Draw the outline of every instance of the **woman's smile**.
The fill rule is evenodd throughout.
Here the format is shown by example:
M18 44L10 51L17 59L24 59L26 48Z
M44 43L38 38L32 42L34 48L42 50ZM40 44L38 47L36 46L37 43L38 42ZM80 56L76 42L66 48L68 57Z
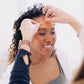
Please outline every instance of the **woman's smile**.
M45 45L42 47L46 50L52 50L52 45L54 44L47 44L49 45Z

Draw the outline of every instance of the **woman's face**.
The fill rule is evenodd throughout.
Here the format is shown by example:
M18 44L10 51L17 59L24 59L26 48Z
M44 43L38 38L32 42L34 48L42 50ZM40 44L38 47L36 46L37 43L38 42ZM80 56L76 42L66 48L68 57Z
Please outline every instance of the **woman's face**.
M55 44L56 38L55 29L53 24L51 23L45 22L45 20L41 22L40 21L42 20L40 19L44 19L44 16L42 16L38 17L32 19L36 21L41 23L40 24L40 26L37 32L34 36L31 43L31 51L33 48L33 51L41 55L51 55L52 54L52 50Z

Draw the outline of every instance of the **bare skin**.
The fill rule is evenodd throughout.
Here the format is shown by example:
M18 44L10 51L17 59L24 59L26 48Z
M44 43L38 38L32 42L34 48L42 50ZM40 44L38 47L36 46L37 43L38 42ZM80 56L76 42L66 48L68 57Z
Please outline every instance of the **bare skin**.
M56 40L56 36L55 34L51 34L51 32L55 32L54 28L52 31L51 29L55 27L49 22L48 23L44 21L41 23L40 21L42 20L40 19L44 19L44 16L41 16L37 18L33 18L33 20L37 21L35 22L40 22L40 24L39 30L37 32L33 38L31 44L32 45L31 52L32 53L31 58L30 56L32 62L30 66L30 78L33 84L45 84L57 78L60 74L60 72L58 64L56 58L56 56L52 56L51 58L52 49L48 50L47 50L43 47L40 46L50 44L52 43L53 44L52 47L53 49ZM44 33L47 35L42 36L38 35L40 33ZM44 28L45 28L45 30L40 30ZM41 45L37 45L38 44L39 44ZM38 48L36 47L38 46Z
M43 14L45 14L45 12L48 8L50 10L47 12L45 17L41 16L43 17L33 18L34 21L31 22L35 24L34 25L40 22L42 20L40 19L45 19L45 21L41 26L41 23L39 27L37 25L37 29L35 32L33 31L31 36L31 34L27 28L30 29L30 31L34 29L32 27L32 29L30 28L31 26L29 28L29 23L28 25L26 24L26 27L23 26L23 24L22 24L21 31L23 31L22 28L23 30L28 32L25 32L27 33L23 32L24 41L25 40L31 41L31 47L30 49L28 45L22 45L21 48L26 50L32 53L31 58L32 63L31 63L30 67L30 71L29 76L30 74L31 82L34 84L45 84L53 80L59 76L60 74L59 68L56 58L56 56L54 56L50 57L50 56L52 52L53 47L56 39L55 35L52 35L50 34L51 30L51 28L54 26L50 23L54 22L55 23L66 23L70 25L71 27L72 25L73 30L74 28L76 32L79 33L81 27L82 27L80 23L73 17L65 12L61 10L51 6L46 6L43 10ZM41 31L40 33L42 32L48 33L47 34L47 35L43 37L40 37L39 34L38 36L39 32L38 29L43 27L42 25L45 25L46 31L46 32L45 31ZM53 43L51 50L49 50L49 51L42 47L44 45L48 44L49 42L49 44ZM29 63L27 59L27 55L26 54L23 58L26 65L27 64ZM50 14L53 13L53 15L48 18L49 14ZM28 23L28 21L26 20L22 23L27 23L26 22ZM49 25L47 25L47 24L48 21L48 24L51 24ZM26 28L27 29L25 29L23 28ZM31 37L26 37L29 36Z
M48 22L43 21L45 22L40 23L40 24L39 28L37 32L34 36L31 42L31 46L30 50L31 49L30 51L32 55L31 54L30 58L32 62L30 66L30 73L29 73L31 81L33 84L40 84L38 83L42 84L45 84L53 80L59 76L60 74L59 66L58 65L56 58L56 56L53 56L51 57L52 50L55 44L56 40L56 35L51 33L54 32L55 32L54 25L53 27L52 23ZM33 18L34 21L39 22L42 20L40 19L44 19L44 16L41 16L37 18ZM42 46L45 45L51 45L49 44L53 44L51 48L51 49L48 50ZM24 61L27 63L25 64L29 64L26 62L29 61L25 59L27 59L24 55L23 59L27 61ZM38 35L41 34L44 33L47 35ZM41 30L44 29L46 30ZM38 80L40 81L37 81Z
M43 14L45 14L45 12L48 8L49 10L46 15L45 17L45 21L49 22L62 23L62 24L66 23L70 25L77 33L78 35L80 31L80 30L82 27L82 26L79 21L76 21L78 20L71 15L67 13L66 12L52 6L48 5L43 9ZM53 14L49 19L48 16L52 13Z
M30 65L30 77L33 84L46 84L55 79L60 75L59 67L56 59L56 56L51 57L53 58L49 58L48 62L41 64L34 65ZM37 80L38 80L38 81L37 82Z

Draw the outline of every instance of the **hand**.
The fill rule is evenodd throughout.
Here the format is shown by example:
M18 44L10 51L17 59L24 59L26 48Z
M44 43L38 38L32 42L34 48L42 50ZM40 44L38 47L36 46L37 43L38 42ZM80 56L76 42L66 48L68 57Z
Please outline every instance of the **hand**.
M67 13L59 9L49 5L50 6L45 6L47 7L43 8L43 14L45 14L46 10L48 10L45 16L45 21L49 22L62 23L68 23L69 18L73 17L71 16ZM52 15L49 17L48 17L51 13Z
M78 35L80 31L80 28L82 28L82 26L79 21L76 20L77 19L72 16L71 15L59 9L52 6L46 6L45 8L43 8L43 14L45 14L46 13L46 15L45 15L45 21L47 21L47 22L54 22L54 23L66 23L70 25L77 32ZM46 11L48 12L46 13ZM51 15L50 17L49 15ZM48 11L47 11L48 10ZM51 14L52 14L52 15Z
M21 40L27 40L31 42L32 39L34 35L37 31L39 27L40 24L35 21L31 19L24 19L21 24L20 29L22 34L22 38L24 38Z

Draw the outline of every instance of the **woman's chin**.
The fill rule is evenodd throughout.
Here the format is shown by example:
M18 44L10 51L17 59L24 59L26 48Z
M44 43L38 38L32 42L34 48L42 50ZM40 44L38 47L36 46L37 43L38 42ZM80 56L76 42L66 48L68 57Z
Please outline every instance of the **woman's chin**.
M46 56L50 56L52 53L52 49L51 51L46 51L42 53Z

